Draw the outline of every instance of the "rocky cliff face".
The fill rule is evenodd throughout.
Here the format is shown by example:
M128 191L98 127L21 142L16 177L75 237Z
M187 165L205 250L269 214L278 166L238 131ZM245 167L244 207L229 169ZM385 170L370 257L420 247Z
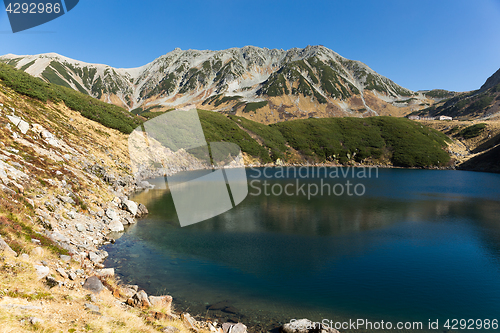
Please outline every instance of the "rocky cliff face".
M303 49L295 48L288 50L262 48L247 46L218 51L181 50L177 49L141 67L130 69L116 69L106 65L90 64L67 58L53 53L27 56L7 55L0 57L0 61L7 63L49 82L67 86L108 102L131 109L140 107L146 109L157 106L159 110L195 105L203 109L226 111L268 123L297 118L343 116L403 115L430 105L434 102L423 94L411 91L380 75L361 62L349 60L322 46L309 46Z

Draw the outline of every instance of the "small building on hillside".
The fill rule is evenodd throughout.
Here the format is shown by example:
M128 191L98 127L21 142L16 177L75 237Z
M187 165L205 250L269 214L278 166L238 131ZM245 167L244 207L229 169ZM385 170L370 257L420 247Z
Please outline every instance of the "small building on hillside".
M420 116L415 115L412 115L408 116L408 119L413 120L419 120L420 118Z
M438 120L453 120L453 118L448 116L440 116L439 115Z

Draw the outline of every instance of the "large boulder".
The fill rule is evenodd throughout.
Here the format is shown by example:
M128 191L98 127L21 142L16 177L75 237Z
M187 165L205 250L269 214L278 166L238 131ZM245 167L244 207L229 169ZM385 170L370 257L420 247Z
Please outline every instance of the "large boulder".
M118 219L118 215L117 215L116 211L110 208L108 208L105 213L108 218L112 220L116 220Z
M145 216L149 214L149 212L145 205L141 203L139 203L138 208L138 212L137 217L141 217Z
M96 271L97 275L100 277L105 277L114 276L115 274L114 268L103 268L105 269L100 269Z
M170 313L173 299L172 296L167 295L165 296L149 296L149 300L152 306L155 307L159 307L165 309L166 313Z
M34 265L34 267L36 271L37 276L39 280L44 278L49 275L50 271L49 267L41 265Z
M138 205L133 201L129 200L125 200L122 202L123 204L124 209L131 213L134 217L137 215L138 211Z
M128 299L126 303L131 306L142 308L147 308L151 307L151 304L145 291L143 290L138 291L133 297Z
M240 323L235 324L231 323L223 323L222 325L222 329L224 333L247 333L247 328L244 324Z
M98 277L96 276L90 276L92 277L87 278L84 284L83 283L83 288L90 291L94 293L98 293L102 291L104 287L102 283Z
M21 133L26 134L30 127L30 126L27 122L16 116L12 116L8 115L7 118L15 125L16 125L21 132Z
M119 232L124 231L124 227L122 223L118 220L112 220L109 224L108 226L111 231L114 232Z

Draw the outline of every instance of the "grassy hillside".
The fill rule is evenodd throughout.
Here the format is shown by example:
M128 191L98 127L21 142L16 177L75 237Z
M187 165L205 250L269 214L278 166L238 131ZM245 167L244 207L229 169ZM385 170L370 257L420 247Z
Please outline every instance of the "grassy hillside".
M271 159L266 149L255 140L246 132L238 127L238 126L235 122L223 115L214 112L199 110L198 111L202 127L204 131L205 137L208 143L221 141L226 142L231 142L237 144L243 152L260 159L264 162L271 162Z
M98 122L107 127L115 129L127 134L141 124L141 120L123 108L100 101L89 96L69 88L51 83L47 83L24 72L16 69L6 64L0 63L0 79L3 84L11 88L18 93L38 100L42 102L50 101L55 103L64 102L66 106L80 113L87 118Z
M279 130L289 145L314 161L322 162L323 161L334 160L344 163L351 161L362 162L368 159L375 161L389 159L393 165L405 167L423 167L444 165L450 161L449 155L443 150L448 139L444 134L402 118L380 117L371 118L339 118L299 120L270 125Z
M233 116L227 117L211 112L201 112L202 122L211 139L223 138L223 141L229 141L243 145L241 150L253 156L260 157L265 162L280 159L287 161L291 155L291 148L298 152L303 158L312 162L337 162L342 163L361 162L390 163L397 166L406 167L416 167L445 166L450 160L448 153L443 150L448 140L447 136L439 132L406 119L389 117L359 118L331 118L299 120L268 125L257 123L244 118ZM256 141L240 129L234 123L252 134ZM261 144L258 149L255 145L258 140ZM231 136L224 135L229 132Z

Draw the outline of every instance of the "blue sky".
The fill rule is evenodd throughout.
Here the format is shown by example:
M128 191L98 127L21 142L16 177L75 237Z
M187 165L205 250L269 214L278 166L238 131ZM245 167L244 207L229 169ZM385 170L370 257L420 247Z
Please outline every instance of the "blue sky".
M154 0L133 1L121 0L80 0L79 4L70 12L52 21L24 32L12 34L4 6L0 3L0 54L33 54L53 52L86 62L107 64L116 67L139 67L178 47L182 49L206 49L217 50L248 45L285 49L321 44L350 59L362 61L379 73L412 90L441 88L456 91L477 90L500 66L500 0L425 0L411 1L403 0L329 1L233 0L188 0L184 1Z

